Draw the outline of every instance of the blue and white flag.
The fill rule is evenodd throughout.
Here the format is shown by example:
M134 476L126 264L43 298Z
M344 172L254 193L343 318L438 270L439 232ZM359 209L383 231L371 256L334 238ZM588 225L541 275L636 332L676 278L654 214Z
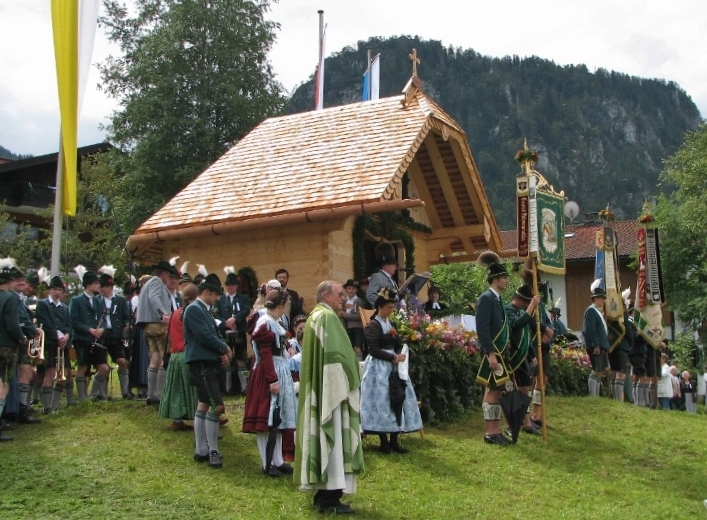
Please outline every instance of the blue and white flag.
M380 75L380 54L378 54L373 59L368 69L363 77L363 95L362 97L363 101L375 100L379 99Z

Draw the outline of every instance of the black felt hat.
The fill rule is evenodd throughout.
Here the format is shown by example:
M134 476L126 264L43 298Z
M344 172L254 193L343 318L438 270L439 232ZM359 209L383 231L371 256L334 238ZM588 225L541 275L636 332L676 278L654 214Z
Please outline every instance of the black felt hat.
M33 270L28 270L25 275L25 281L31 286L36 290L39 286L40 281L38 272Z
M174 276L179 276L176 266L171 265L170 263L164 260L159 260L153 267L153 271L165 271Z
M110 275L106 273L102 273L99 277L99 282L101 287L106 287L115 285L114 284L114 278Z
M209 274L200 282L198 287L201 289L206 289L220 294L222 290L220 278L214 273Z
M226 276L225 281L225 285L240 285L240 283L238 277L235 273L228 273Z
M531 286L527 284L523 284L515 291L515 295L526 302L530 302L533 298L533 290Z
M479 256L478 263L488 269L488 274L487 278L490 280L497 277L509 276L505 266L501 261L500 257L495 253L491 251L486 251Z
M343 286L344 288L351 287L358 287L358 284L352 279L348 279L344 285Z
M86 287L98 281L99 281L99 277L94 273L91 271L86 271L83 276L82 280L82 284L85 288Z
M58 276L55 276L50 279L48 286L49 289L56 288L58 288L65 289L65 285L62 279Z
M606 298L607 296L605 289L602 286L602 278L596 280L590 285L591 295L591 299L600 298Z
M0 260L0 282L5 283L9 281L14 279L13 274L12 276L12 271L14 267L14 260L10 258L4 258Z
M16 280L20 279L25 278L25 274L19 269L15 266L10 267L10 279L12 280Z
M194 283L194 281L190 275L186 272L185 272L183 273L182 273L179 279L179 284L190 282L188 283Z

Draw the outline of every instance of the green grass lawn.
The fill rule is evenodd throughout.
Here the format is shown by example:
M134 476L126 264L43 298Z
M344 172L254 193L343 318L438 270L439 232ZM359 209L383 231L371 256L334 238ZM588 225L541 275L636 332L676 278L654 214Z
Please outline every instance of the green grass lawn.
M458 423L441 428L426 428L424 441L417 433L403 436L402 443L412 451L406 455L381 455L374 448L378 439L365 439L366 472L359 480L359 493L346 499L366 519L464 519L468 518L577 519L670 519L707 518L702 502L707 496L707 416L645 410L603 399L581 398L549 398L548 410L550 429L548 442L523 434L518 445L506 449L482 443L482 423L479 411ZM222 429L223 470L215 470L193 461L193 433L169 431L169 421L157 418L154 406L119 400L107 403L88 403L44 419L39 426L19 426L14 432L15 442L0 444L0 519L128 518L132 519L209 518L299 519L325 517L311 510L311 495L297 491L290 479L272 480L262 475L254 436L240 433L243 400L227 401L229 424Z

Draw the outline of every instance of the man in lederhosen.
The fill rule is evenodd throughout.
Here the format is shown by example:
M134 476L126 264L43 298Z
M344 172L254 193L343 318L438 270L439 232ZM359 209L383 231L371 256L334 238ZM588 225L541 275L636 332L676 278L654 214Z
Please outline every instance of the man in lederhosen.
M533 314L541 301L540 295L533 295L533 287L526 283L519 287L514 294L511 302L505 306L506 315L509 327L510 341L510 355L507 369L512 372L514 380L519 391L525 395L529 395L533 382L531 367L537 366L537 358L536 353L537 345L534 341L536 334L537 323ZM534 425L529 414L525 414L523 425L523 431L528 434L541 435L540 431Z
M228 366L232 360L232 352L218 334L216 322L210 310L217 300L221 292L221 282L217 275L212 273L205 277L198 286L198 296L195 302L188 306L183 314L186 362L189 366L190 380L197 388L198 404L194 419L195 445L194 460L198 462L208 461L212 468L222 468L222 458L218 448L219 416L224 413L225 408L219 387L220 365Z
M14 376L19 352L26 347L27 339L22 330L20 324L18 307L19 303L16 297L10 290L10 283L14 276L13 272L14 264L11 258L0 259L0 417L5 407L5 400L9 392L9 386ZM12 437L5 434L0 427L0 442L12 441Z
M34 417L29 414L29 404L30 384L37 373L28 354L26 349L19 351L18 366L19 411L18 422L28 424L40 423L40 419ZM23 332L26 337L30 339L39 337L39 333L34 323L33 314L27 306L25 297L23 291L26 284L24 273L18 269L14 268L11 284L11 288L18 300L18 314Z
M593 282L590 288L592 304L585 310L583 324L583 331L586 349L591 361L592 369L588 382L589 395L599 397L601 390L601 377L608 366L608 353L610 346L608 336L608 329L604 314L604 307L607 295L601 285L601 278Z
M168 289L171 276L178 276L176 268L164 260L160 260L154 267L154 276L147 281L142 288L139 299L136 320L136 324L142 326L145 339L148 346L150 360L148 370L148 386L147 405L159 404L159 399L166 376L166 371L163 366L163 358L167 348L168 325L173 306L176 305Z
M238 292L240 284L238 277L231 269L227 274L225 280L226 292L220 296L216 304L217 310L217 319L220 320L219 327L220 332L224 335L226 342L232 350L238 376L239 390L245 396L247 380L246 323L251 307L250 300L247 295Z
M509 342L509 330L504 305L501 299L501 292L507 288L509 281L509 275L497 254L487 251L479 256L478 263L488 268L487 279L490 288L479 296L476 305L477 344L483 356L482 362L476 379L486 387L482 408L486 431L483 442L504 446L510 445L511 441L501 433L500 424L502 412L499 402L506 383L510 377L502 356Z
M68 308L62 301L64 294L65 286L59 275L50 279L48 287L49 297L37 301L36 311L37 321L43 328L45 335L45 373L43 382L42 403L45 414L52 412L58 407L62 393L66 390L70 380L68 374L71 369L71 363L69 353L72 332L71 321ZM56 365L58 356L62 356L64 360L64 372L58 379Z
M101 342L107 349L94 349L94 353L97 357L98 365L98 373L95 378L94 383L95 392L91 392L92 397L109 397L107 387L110 370L107 363L107 353L118 366L118 377L120 384L121 394L124 399L133 399L129 387L129 369L123 340L128 337L131 317L128 301L123 297L114 293L114 279L115 269L111 266L104 266L99 269L100 274L99 279L101 297L99 299L103 304L105 316L103 327L104 331Z
M84 289L84 293L70 298L69 311L73 333L73 344L76 351L78 370L75 378L79 402L84 402L87 398L87 381L86 374L92 362L92 353L100 349L100 347L93 347L94 342L98 342L104 333L103 322L103 315L104 309L101 301L95 296L100 290L99 277L91 271L87 271L83 266L77 266L76 271L79 275Z

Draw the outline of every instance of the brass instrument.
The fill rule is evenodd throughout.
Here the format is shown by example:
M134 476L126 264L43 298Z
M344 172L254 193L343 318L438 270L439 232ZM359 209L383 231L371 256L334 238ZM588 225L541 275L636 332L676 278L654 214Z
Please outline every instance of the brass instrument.
M90 347L90 353L93 353L94 346L102 349L107 350L107 347L99 343L97 338L94 338L93 342ZM108 313L105 309L104 310L98 323L96 327L96 329L98 329L102 328L105 318Z
M31 339L29 339L27 343L27 354L34 364L38 364L45 361L44 353L45 335L41 325L37 328L38 332L38 337Z
M64 359L65 352L62 348L57 345L56 367L56 371L54 379L55 382L62 382L66 381L65 358Z

